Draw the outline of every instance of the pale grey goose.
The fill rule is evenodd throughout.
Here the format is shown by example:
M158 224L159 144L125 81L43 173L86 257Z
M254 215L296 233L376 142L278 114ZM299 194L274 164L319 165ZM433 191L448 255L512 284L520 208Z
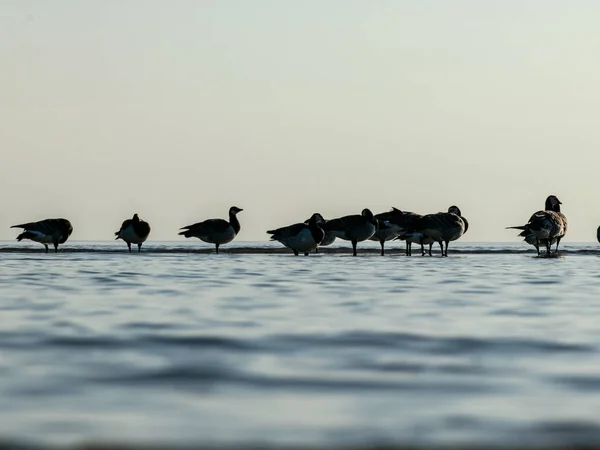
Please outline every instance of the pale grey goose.
M330 220L323 225L324 232L332 232L338 238L351 241L353 249L353 256L357 255L356 249L357 243L368 239L374 234L377 229L377 221L374 217L373 213L368 209L363 209L360 215L350 215Z
M28 239L41 243L45 246L46 254L48 251L48 244L53 244L56 252L58 252L58 245L66 242L73 230L71 223L67 219L59 218L52 218L34 222L12 226L11 228L22 228L24 231L16 237L17 240Z
M293 251L296 256L301 252L308 256L309 252L316 249L325 236L324 232L319 225L321 217L319 213L314 213L308 221L308 224L304 223L299 223L267 231L267 233L272 235L270 240L278 241Z
M131 243L137 244L138 248L138 252L141 252L142 245L148 237L151 230L150 225L146 222L140 219L137 213L130 219L128 219L123 222L119 231L115 232L116 240L121 239L125 241L131 253Z
M568 228L568 222L561 210L560 206L562 203L555 195L551 195L546 198L544 210L538 211L531 216L527 224L520 226L506 227L510 229L518 229L523 231L518 236L523 236L531 241L535 240L535 245L538 255L540 254L539 245L545 245L547 254L551 254L551 245L556 241L556 246L555 253L557 253L560 241L566 233Z
M205 242L215 244L216 252L218 254L220 245L231 242L239 232L241 227L239 220L237 218L237 214L243 210L240 208L233 206L229 209L229 221L222 219L210 219L191 225L182 227L179 235L183 235L187 238L192 237L196 237Z

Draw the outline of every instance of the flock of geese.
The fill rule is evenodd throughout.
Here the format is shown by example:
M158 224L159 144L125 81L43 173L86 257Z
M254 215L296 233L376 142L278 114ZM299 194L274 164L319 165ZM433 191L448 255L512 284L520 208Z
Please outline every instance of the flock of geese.
M420 244L422 256L426 254L424 246L428 245L428 254L432 256L432 245L437 242L440 246L442 256L448 256L448 243L461 238L470 225L457 206L450 206L447 211L422 215L393 208L389 211L374 215L369 209L364 209L361 214L349 215L325 221L321 214L315 213L306 221L267 231L272 241L277 241L293 251L295 255L302 253L306 255L332 243L338 238L352 242L353 256L357 256L357 243L367 240L379 241L383 257L385 241L402 240L406 242L406 256L412 255L412 244ZM567 218L560 211L561 201L551 194L546 200L544 209L534 213L525 225L506 227L521 230L519 234L529 244L534 246L540 256L540 247L545 247L547 254L551 254L551 246L556 244L555 253L568 228ZM231 242L242 228L237 216L243 209L233 206L229 210L229 219L210 219L183 227L179 233L187 238L193 237L214 245L217 254L221 245ZM16 237L17 241L28 239L44 244L47 253L51 243L57 253L59 244L64 244L73 231L72 223L62 218L55 218L11 226L24 231ZM138 252L150 234L150 225L134 214L132 218L124 221L115 236L125 242L131 252L131 244L137 244ZM600 242L600 226L597 236Z

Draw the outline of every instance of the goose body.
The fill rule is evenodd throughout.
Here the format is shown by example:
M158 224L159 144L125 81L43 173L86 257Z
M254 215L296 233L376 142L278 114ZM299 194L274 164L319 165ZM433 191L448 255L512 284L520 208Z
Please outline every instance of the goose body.
M327 222L323 226L324 232L332 232L338 238L351 241L353 248L353 256L357 255L356 249L357 243L368 239L373 236L377 228L377 221L372 212L368 209L364 209L360 215L350 215L334 219Z
M427 237L440 244L442 256L447 256L448 245L450 241L458 240L468 229L468 221L462 216L459 208L455 206L448 207L448 212L442 212L425 215L415 221L412 230L407 230L418 234L414 236L422 235L423 239ZM447 243L445 249L443 243Z
M52 218L34 222L12 226L11 228L22 228L23 232L17 236L17 240L29 239L36 242L42 243L45 247L47 253L49 244L53 244L56 253L58 250L58 245L66 242L73 230L71 223L67 219L59 218Z
M379 241L381 248L381 256L384 256L384 245L386 241L391 240L397 237L402 230L401 226L392 222L391 221L393 212L385 212L374 215L375 219L378 221L377 228L375 232L369 239L373 241Z
M131 244L137 244L138 248L138 252L140 253L143 242L145 242L149 235L151 229L148 223L139 218L138 214L134 214L133 219L128 219L123 222L119 231L115 232L116 240L121 239L125 241L131 253Z
M566 233L568 228L568 221L560 209L561 202L556 196L552 195L547 197L545 204L545 209L534 213L526 224L521 226L506 227L512 229L518 229L523 231L518 235L524 237L525 241L535 246L537 250L538 255L540 255L539 245L545 245L547 254L550 254L552 244L556 243L555 253L557 253L560 241Z
M301 252L308 256L310 251L315 250L323 239L326 234L319 225L321 216L317 212L311 216L307 223L299 223L267 231L268 234L271 234L271 240L278 241L288 248L292 249L296 256Z
M237 207L233 206L229 210L229 221L222 219L210 219L181 228L179 235L183 235L187 238L191 237L195 237L207 243L215 244L216 252L218 254L220 245L231 242L239 232L241 228L240 222L237 218L237 214L243 210Z

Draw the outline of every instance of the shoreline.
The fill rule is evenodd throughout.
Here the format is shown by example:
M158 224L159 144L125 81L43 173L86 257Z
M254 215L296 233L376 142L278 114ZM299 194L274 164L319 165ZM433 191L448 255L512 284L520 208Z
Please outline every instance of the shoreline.
M534 249L491 249L487 248L477 249L459 249L450 249L450 255L503 255L512 254L537 256ZM233 254L237 255L248 254L272 255L287 254L293 256L293 251L284 247L279 248L261 247L232 247L230 248L220 248L219 254ZM141 254L216 254L214 248L143 248ZM127 254L131 253L121 248L79 248L59 247L58 253L72 253ZM0 254L46 254L44 249L25 247L12 246L8 247L0 247ZM577 249L573 250L559 250L558 255L546 256L543 252L539 257L544 258L571 255L600 255L600 249ZM338 247L330 248L324 247L319 249L319 253L311 252L309 256L328 255L352 255L352 247ZM358 248L358 256L374 255L380 256L381 249L377 248ZM385 251L385 256L406 256L404 248L393 248ZM421 257L420 252L413 249L412 257ZM432 257L440 257L440 252L434 249ZM52 248L47 254L56 254ZM133 250L131 254L138 254L137 250ZM299 257L305 256L302 253ZM425 257L430 256L426 253Z

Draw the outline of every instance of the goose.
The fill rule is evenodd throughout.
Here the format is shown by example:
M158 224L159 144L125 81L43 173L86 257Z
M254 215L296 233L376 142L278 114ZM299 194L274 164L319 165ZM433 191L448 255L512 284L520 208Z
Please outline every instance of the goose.
M597 232L597 239L600 243L600 227L598 227Z
M119 231L115 232L116 240L121 239L125 241L131 253L131 243L137 244L138 248L138 252L141 252L141 248L143 243L147 238L151 230L151 229L148 223L140 219L137 213L133 215L132 219L128 219L123 222Z
M431 256L432 245L435 241L430 237L413 231L407 231L412 228L413 228L416 221L422 217L422 215L407 211L402 211L392 206L390 213L390 218L389 222L397 225L400 229L398 236L393 240L402 240L406 242L406 256L412 256L412 245L413 243L421 245L422 256L425 255L424 245L429 245L429 255Z
M11 226L11 228L22 228L24 231L16 237L17 240L28 239L41 243L45 246L46 254L49 251L48 244L53 244L56 252L58 252L58 245L66 242L73 230L71 223L67 220L62 218L52 218L34 222Z
M369 239L370 240L379 242L381 247L381 256L384 256L384 245L386 241L391 240L397 237L402 230L400 226L396 224L391 222L393 212L385 212L374 215L374 217L378 222L377 230L375 232Z
M468 229L468 221L463 217L459 208L453 205L448 208L448 212L442 212L425 215L415 220L411 227L407 231L411 232L413 237L417 238L424 243L427 238L439 243L442 253L442 257L447 256L448 246L449 242L459 239ZM447 243L445 249L443 243Z
M531 243L536 247L538 255L540 255L540 244L545 245L547 254L551 254L551 245L556 244L555 254L557 253L560 241L566 233L568 228L568 220L560 210L560 206L562 203L555 195L551 195L546 198L544 210L538 211L531 216L527 224L520 226L507 227L507 229L518 229L523 231L518 235L525 237L526 242Z
M237 218L237 214L244 210L233 205L229 210L229 222L223 219L210 219L188 226L182 227L179 235L183 235L187 238L192 237L196 237L205 242L215 244L216 252L218 254L220 245L231 242L239 232L241 227L239 220Z
M327 231L329 232L324 232L324 237L315 250L317 254L319 251L319 247L322 247L330 245L335 241L336 237L333 232ZM319 213L314 213L317 217L317 222L322 229L323 225L328 221ZM310 218L306 220L303 222L308 225Z
M323 216L315 212L308 221L308 224L304 223L299 223L267 231L267 233L272 235L270 240L277 241L294 251L294 255L298 256L299 252L303 252L305 256L308 256L309 252L316 249L326 234L319 225Z
M353 256L357 256L356 247L358 242L369 239L376 232L378 223L370 209L363 209L360 215L350 215L327 221L323 226L324 232L332 232L338 238L351 241L353 248Z

